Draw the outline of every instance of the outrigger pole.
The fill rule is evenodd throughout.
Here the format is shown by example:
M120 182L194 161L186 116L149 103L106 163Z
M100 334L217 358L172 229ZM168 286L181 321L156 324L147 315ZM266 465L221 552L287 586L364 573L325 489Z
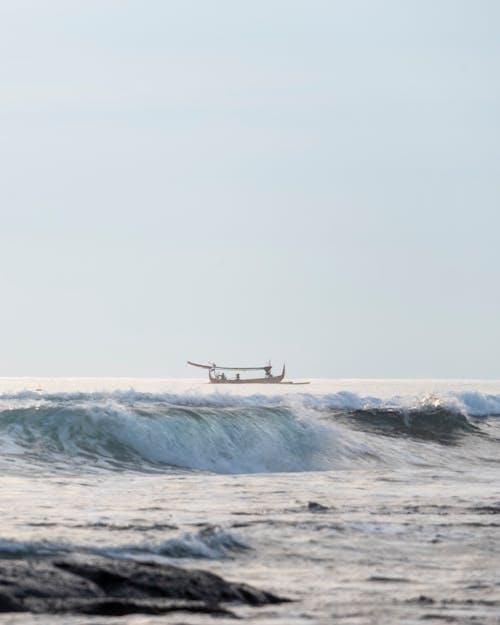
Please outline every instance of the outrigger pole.
M270 365L259 367L230 367L216 366L214 362L212 365L206 365L195 363L191 361L187 361L187 364L198 367L206 369L211 369L235 371L248 371L261 370L268 371L273 367Z

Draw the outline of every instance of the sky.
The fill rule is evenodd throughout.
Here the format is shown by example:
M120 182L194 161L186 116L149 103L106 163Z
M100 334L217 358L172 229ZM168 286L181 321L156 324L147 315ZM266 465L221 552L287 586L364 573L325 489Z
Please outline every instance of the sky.
M495 0L140 0L0 0L0 148L1 376L116 376L197 377L201 373L186 366L186 359L231 365L286 364L290 377L447 377L500 378L500 4Z

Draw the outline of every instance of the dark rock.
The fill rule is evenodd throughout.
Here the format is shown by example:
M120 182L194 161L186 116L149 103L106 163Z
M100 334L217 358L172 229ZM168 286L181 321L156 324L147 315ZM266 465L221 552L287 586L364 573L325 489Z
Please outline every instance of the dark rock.
M433 604L435 603L434 599L425 595L420 595L417 600L418 603L425 604Z
M308 510L312 512L325 512L329 510L329 508L317 502L311 501L308 504Z
M268 592L243 584L229 582L210 572L199 570L189 570L174 566L95 557L48 560L16 560L0 561L0 612L19 611L29 611L37 613L80 613L102 615L122 615L132 613L162 614L177 610L232 615L220 603L242 603L254 606L287 601Z
M198 601L164 601L160 600L152 601L133 601L125 599L107 599L103 600L82 602L75 602L72 606L71 612L90 615L109 616L121 616L136 613L156 615L166 614L171 612L180 611L195 613L201 613L219 616L234 617L234 612L222 607L218 604L209 604Z
M24 611L24 609L20 602L17 601L6 593L0 590L0 613L5 612L13 612Z
M50 560L14 560L0 560L0 592L4 592L10 596L22 601L27 598L59 598L63 596L77 596L92 597L105 596L98 586L85 579L77 577L55 567Z

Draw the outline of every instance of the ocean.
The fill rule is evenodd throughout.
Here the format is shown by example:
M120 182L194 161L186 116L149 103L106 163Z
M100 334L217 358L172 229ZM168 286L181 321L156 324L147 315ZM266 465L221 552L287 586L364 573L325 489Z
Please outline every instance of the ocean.
M308 386L259 385L211 386L205 380L33 378L4 378L0 380L0 623L48 623L89 624L232 623L236 617L257 625L443 623L500 624L500 380L312 380ZM262 603L221 599L221 613L210 613L203 601L199 611L178 606L164 614L140 608L117 617L104 612L87 615L64 605L56 594L47 600L25 580L63 562L117 563L147 571L171 565L190 571L207 571L232 582L243 583L290 601ZM26 584L12 580L21 571ZM100 586L102 572L90 581Z

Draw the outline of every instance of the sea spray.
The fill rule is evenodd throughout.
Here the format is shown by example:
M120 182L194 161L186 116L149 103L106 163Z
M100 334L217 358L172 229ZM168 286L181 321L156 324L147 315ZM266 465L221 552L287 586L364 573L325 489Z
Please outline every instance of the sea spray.
M488 435L484 420L495 419L500 412L500 396L470 392L382 398L349 392L252 395L141 392L130 390L52 393L19 392L0 395L0 463L6 471L13 466L49 470L71 470L71 466L90 471L114 470L163 471L197 470L221 473L243 473L316 471L378 463L436 462L443 452L435 446L458 445L463 436ZM410 441L426 441L430 444L424 451ZM387 442L387 437L398 439L398 444Z

